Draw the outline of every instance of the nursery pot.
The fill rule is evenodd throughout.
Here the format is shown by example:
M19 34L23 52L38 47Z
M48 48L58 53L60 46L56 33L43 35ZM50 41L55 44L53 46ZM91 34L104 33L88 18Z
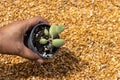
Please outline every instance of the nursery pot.
M44 33L44 29L45 29L49 30L50 26L49 24L44 23L40 23L35 26L30 30L26 32L24 39L24 44L30 49L41 57L44 58L53 58L55 56L56 52L59 48L55 47L54 46L51 50L49 44L50 43L48 43L44 45L39 43L39 42L42 36L42 38L44 38L48 39L49 37L50 36L46 36ZM60 36L56 37L59 38L59 37Z

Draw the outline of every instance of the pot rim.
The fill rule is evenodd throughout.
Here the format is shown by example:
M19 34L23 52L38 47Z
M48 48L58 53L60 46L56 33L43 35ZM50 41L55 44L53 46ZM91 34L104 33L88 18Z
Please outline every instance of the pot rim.
M43 57L41 53L39 52L38 51L36 47L34 46L33 41L33 34L36 28L42 26L42 25L46 26L50 28L50 25L45 23L40 23L38 24L34 27L33 28L28 39L28 46L33 52L37 53L40 57L45 58L52 58L56 55L54 53L53 56L49 57ZM55 53L57 52L56 50ZM58 47L58 49L59 49L59 48Z

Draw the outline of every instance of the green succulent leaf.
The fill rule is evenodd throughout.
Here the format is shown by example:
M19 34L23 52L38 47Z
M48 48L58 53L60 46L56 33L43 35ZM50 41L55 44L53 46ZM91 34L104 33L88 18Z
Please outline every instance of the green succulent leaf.
M64 25L59 25L56 29L57 34L61 33L64 29Z
M41 40L40 38L40 44L46 44L48 41L46 39L42 38Z
M56 38L57 34L56 30L57 26L54 24L52 24L49 30L49 32L50 36L54 38L55 36Z
M49 33L47 29L45 29L44 32L45 35L48 35Z
M52 41L52 45L56 47L60 47L64 44L64 40L62 39L55 39Z

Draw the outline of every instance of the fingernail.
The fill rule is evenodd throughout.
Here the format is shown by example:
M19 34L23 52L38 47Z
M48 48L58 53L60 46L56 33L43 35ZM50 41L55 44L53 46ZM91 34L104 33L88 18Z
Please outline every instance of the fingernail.
M41 59L38 59L37 61L38 63L42 63L45 62Z

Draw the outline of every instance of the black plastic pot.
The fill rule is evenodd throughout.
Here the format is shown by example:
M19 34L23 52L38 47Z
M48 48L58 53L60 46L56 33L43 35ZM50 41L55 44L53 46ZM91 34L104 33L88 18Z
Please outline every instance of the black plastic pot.
M39 24L38 24L26 33L25 37L24 38L24 42L26 46L34 52L36 53L43 58L53 58L55 56L56 52L59 48L54 47L54 50L53 48L52 53L49 53L49 50L47 53L46 52L47 56L43 56L43 52L38 50L39 49L35 46L34 42L35 44L35 40L34 39L36 34L34 33L38 31L38 30L42 30L42 28L44 28L49 29L50 27L50 25L45 23L41 23ZM43 48L48 45L47 43L47 45L44 45L40 48L44 49ZM41 43L37 44L40 45L40 44ZM42 36L41 35L41 37L42 37ZM48 54L49 54L49 55L48 56Z

